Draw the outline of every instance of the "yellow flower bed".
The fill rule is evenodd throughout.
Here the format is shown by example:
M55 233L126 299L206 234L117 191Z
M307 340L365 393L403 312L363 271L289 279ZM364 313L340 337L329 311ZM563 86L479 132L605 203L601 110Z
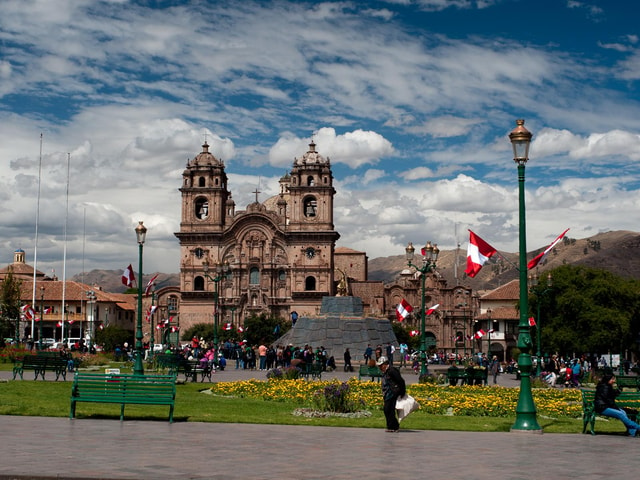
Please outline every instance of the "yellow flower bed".
M500 417L514 415L520 390L516 388L473 386L459 386L455 387L414 384L407 387L407 392L421 404L421 411L432 414L441 414ZM273 381L261 381L253 379L245 381L216 383L211 388L212 394L244 398L259 398L270 401L291 402L298 405L310 404L312 396L315 391L325 387L330 381L283 380ZM580 391L576 389L533 389L534 401L538 414L555 418L562 417L580 418L582 414L582 405ZM363 401L367 409L382 408L382 397L379 383L367 381L361 382L355 378L348 381L351 399L355 401Z

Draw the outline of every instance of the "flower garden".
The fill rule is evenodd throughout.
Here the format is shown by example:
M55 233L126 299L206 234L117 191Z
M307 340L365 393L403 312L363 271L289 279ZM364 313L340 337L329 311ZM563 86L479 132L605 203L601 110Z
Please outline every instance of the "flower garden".
M288 379L262 381L253 379L245 381L215 383L210 390L212 394L221 396L260 399L277 402L288 402L301 406L313 406L318 391L331 392L347 392L348 399L351 404L361 405L363 409L373 410L382 408L382 399L379 382L362 382L354 378L346 382L348 389L339 389L340 381L309 381L297 379L292 380ZM458 386L454 387L423 384L407 385L407 393L413 396L420 404L422 413L441 415L502 417L514 415L518 399L519 389L496 386L491 387L479 386ZM543 388L533 390L533 398L539 415L555 418L580 418L582 414L582 404L579 389L559 389Z

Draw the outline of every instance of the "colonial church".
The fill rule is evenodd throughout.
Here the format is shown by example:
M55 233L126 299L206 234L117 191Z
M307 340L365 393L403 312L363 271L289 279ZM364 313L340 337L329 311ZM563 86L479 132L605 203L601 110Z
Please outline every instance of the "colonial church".
M230 190L224 164L209 151L209 145L205 142L202 152L189 161L182 175L182 209L180 229L176 234L180 244L180 325L184 328L197 323L212 322L213 304L217 303L220 322L238 324L246 317L264 312L287 319L294 310L302 315L317 313L324 296L333 296L336 291L336 241L340 238L333 221L334 188L330 160L316 151L316 146L312 141L307 152L294 160L292 170L280 179L280 194L260 203L259 190L255 191L255 201L242 210L237 209ZM366 264L365 254L350 250L350 264ZM349 273L360 276L367 273L361 269Z

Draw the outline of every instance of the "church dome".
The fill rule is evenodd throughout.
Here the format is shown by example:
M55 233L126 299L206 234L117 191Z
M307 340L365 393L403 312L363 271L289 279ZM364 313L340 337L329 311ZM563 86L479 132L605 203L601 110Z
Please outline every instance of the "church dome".
M222 165L222 162L216 158L213 154L209 152L209 146L207 142L202 145L203 151L197 155L190 163L192 165L205 166L209 165L218 166Z
M319 154L315 149L316 144L312 141L309 145L309 149L300 159L296 158L294 162L295 165L329 165L329 159Z

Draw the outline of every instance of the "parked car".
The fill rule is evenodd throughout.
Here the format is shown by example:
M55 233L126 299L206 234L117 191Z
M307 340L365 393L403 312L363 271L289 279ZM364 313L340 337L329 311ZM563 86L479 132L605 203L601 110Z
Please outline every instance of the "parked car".
M164 351L163 344L154 344L153 347L153 352L156 353L160 353Z
M54 348L55 343L56 345L56 340L53 338L42 338L42 348L46 349L49 348ZM40 340L36 340L34 344L40 345Z

